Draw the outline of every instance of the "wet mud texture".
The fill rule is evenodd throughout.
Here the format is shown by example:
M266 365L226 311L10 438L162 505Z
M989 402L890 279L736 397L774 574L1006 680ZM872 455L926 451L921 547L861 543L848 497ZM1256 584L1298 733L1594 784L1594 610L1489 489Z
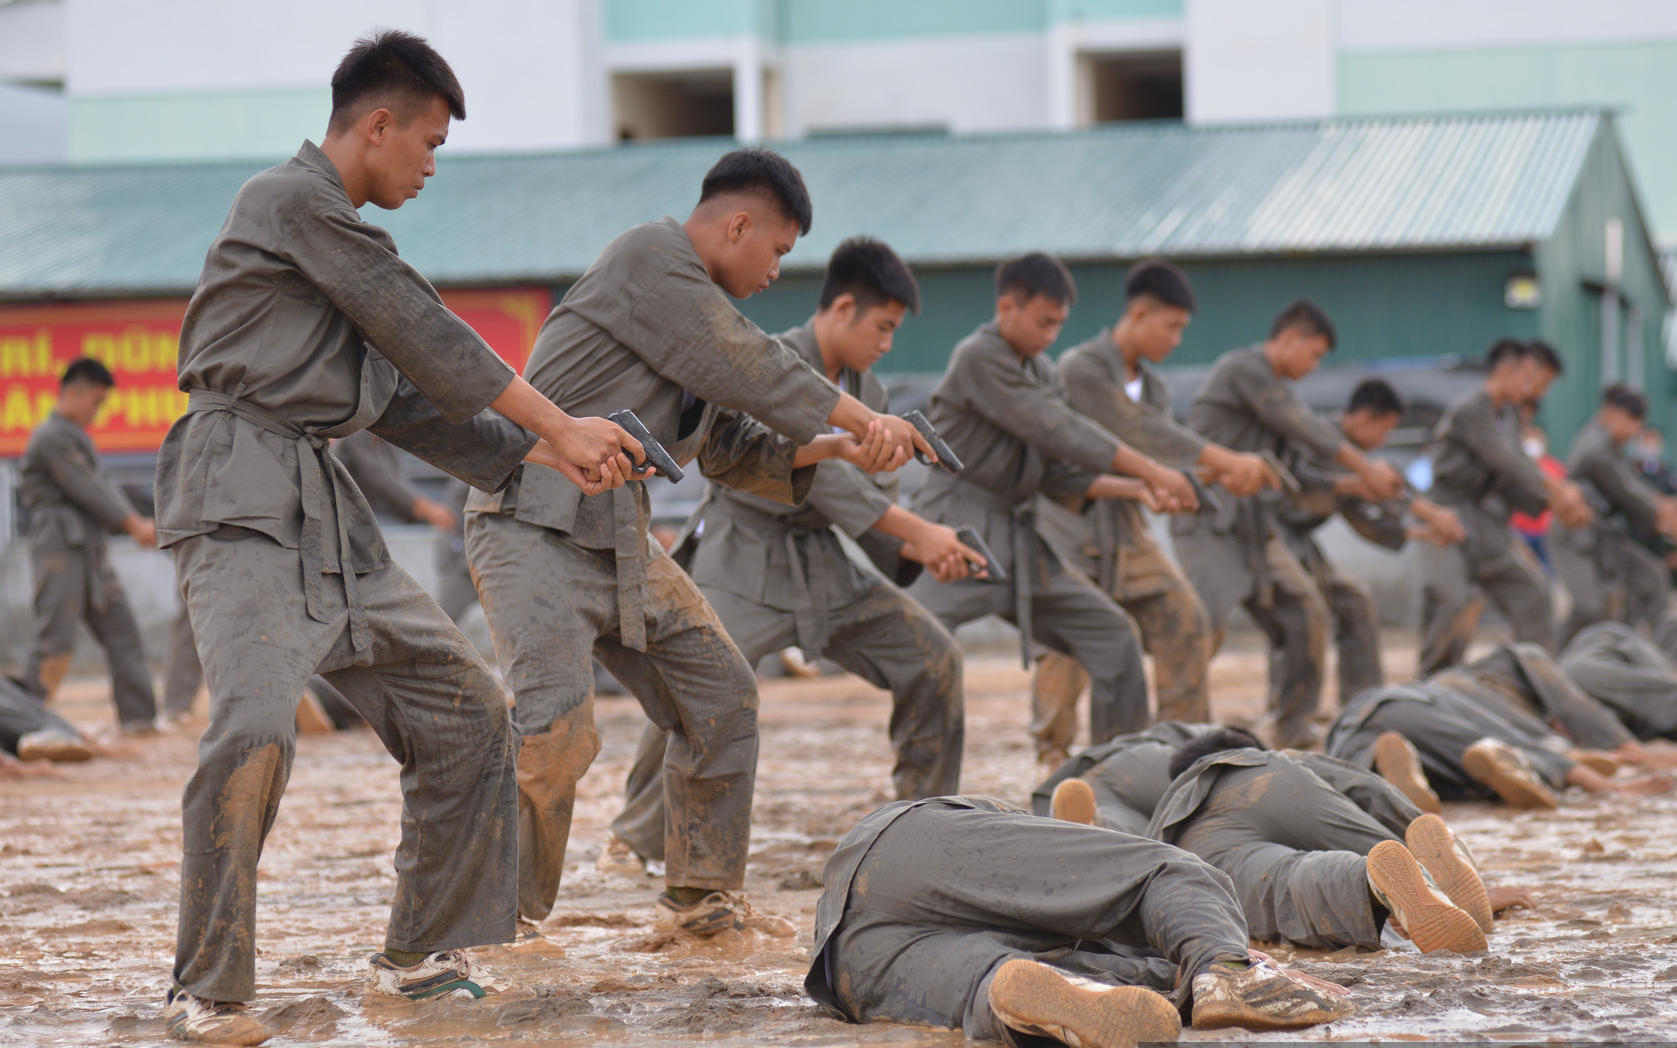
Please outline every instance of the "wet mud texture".
M801 934L790 941L747 932L704 944L673 942L655 932L651 902L660 880L604 876L594 869L644 719L628 698L602 698L596 703L603 749L581 784L564 882L542 946L481 950L482 960L518 987L493 1003L413 1003L361 997L366 957L380 947L394 880L390 861L400 833L397 766L367 731L301 737L294 772L258 874L258 1013L280 1032L275 1044L427 1045L440 1043L793 1045L960 1044L959 1033L887 1026L856 1027L825 1018L800 993L822 865L841 833L890 796L889 696L850 677L767 681L762 692L763 744L747 890L756 906L794 918ZM1311 1039L1677 1039L1677 867L1677 797L1601 801L1571 792L1557 813L1516 813L1486 805L1448 804L1445 815L1481 857L1489 882L1527 885L1542 908L1501 918L1485 955L1424 957L1391 935L1380 953L1265 948L1283 960L1350 986L1360 1017L1303 1035ZM0 782L0 1045L159 1045L179 889L180 789L193 768L197 726L143 745L142 757L70 766L63 781ZM1037 776L1029 723L1028 679L1009 650L967 659L969 737L964 788L1024 804ZM1255 636L1233 638L1211 668L1216 718L1256 718L1264 707L1264 653ZM111 714L104 684L70 680L60 696L61 711L81 725L103 728ZM1401 680L1415 661L1414 643L1387 645L1387 672ZM1242 1031L1184 1032L1185 1039L1264 1039Z

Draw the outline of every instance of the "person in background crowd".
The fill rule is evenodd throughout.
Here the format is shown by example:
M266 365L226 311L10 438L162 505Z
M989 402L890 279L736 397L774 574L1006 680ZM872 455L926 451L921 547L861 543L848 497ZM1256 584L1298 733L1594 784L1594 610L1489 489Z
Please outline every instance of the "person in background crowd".
M1535 515L1517 511L1510 516L1510 524L1532 551L1547 574L1554 576L1554 567L1549 554L1547 540L1553 518L1553 511L1547 507ZM1567 472L1564 464L1548 453L1548 438L1543 428L1532 422L1528 422L1522 427L1521 448L1546 476L1559 480L1566 478Z

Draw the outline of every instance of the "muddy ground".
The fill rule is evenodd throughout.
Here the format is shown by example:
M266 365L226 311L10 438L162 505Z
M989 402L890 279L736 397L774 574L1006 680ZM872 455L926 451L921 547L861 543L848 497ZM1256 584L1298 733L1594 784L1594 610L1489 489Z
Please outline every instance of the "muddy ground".
M606 698L598 704L603 750L581 788L570 867L543 946L484 949L484 961L520 988L492 1004L392 1002L361 997L366 957L381 945L399 811L396 767L369 732L303 737L287 797L261 866L259 1010L280 1032L275 1044L431 1045L445 1042L844 1045L961 1043L960 1035L923 1029L850 1026L822 1017L800 992L821 866L839 836L888 795L887 697L852 677L765 683L762 758L748 889L758 907L793 917L802 929L796 941L738 933L708 944L671 943L653 932L651 902L660 880L603 876L594 869L643 718L630 699ZM1572 793L1557 813L1526 814L1477 805L1447 805L1446 816L1478 852L1490 881L1528 886L1541 907L1501 919L1486 955L1422 957L1400 940L1378 953L1269 950L1279 957L1350 986L1361 1016L1305 1035L1317 1039L1677 1040L1677 797L1607 802ZM155 1044L172 952L178 877L180 788L194 766L195 729L142 743L142 756L69 767L62 781L0 783L0 1044ZM1026 735L1026 676L1007 654L969 658L966 788L1023 803L1037 775ZM1214 664L1215 707L1220 719L1252 715L1262 703L1263 658L1249 640ZM60 700L70 718L92 729L107 724L110 709L100 682L79 681ZM1395 678L1413 667L1413 647L1394 636L1387 656ZM1258 1039L1225 1030L1218 1039Z

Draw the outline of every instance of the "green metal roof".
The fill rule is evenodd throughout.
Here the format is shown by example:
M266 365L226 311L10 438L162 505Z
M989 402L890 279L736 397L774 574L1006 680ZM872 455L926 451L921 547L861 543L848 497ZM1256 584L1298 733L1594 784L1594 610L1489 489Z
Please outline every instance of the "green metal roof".
M1394 117L1210 128L1157 124L961 137L933 135L820 138L776 145L801 168L815 201L815 226L786 262L791 268L817 268L840 239L860 232L884 237L912 263L982 263L1035 248L1072 259L1132 258L1155 251L1181 257L1295 253L1488 249L1543 241L1555 230L1592 141L1612 120L1606 112L1572 111L1478 116ZM405 256L434 281L447 285L563 280L581 273L610 238L638 221L688 213L705 169L732 143L709 138L560 153L447 156L420 199L392 214L369 209L367 217L391 228ZM181 293L195 285L204 254L240 184L263 165L246 163L0 168L0 298Z

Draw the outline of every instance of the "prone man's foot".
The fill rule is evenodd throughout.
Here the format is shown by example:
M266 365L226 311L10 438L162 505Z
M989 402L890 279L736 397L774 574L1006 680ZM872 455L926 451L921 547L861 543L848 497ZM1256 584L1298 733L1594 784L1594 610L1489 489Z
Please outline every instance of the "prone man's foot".
M178 989L170 989L163 1017L167 1035L172 1039L203 1043L240 1046L253 1046L262 1044L272 1036L273 1031L251 1014L247 1004L235 1002L217 1002L194 996Z
M397 963L384 953L375 954L369 962L373 970L368 987L371 992L420 1000L454 997L480 999L488 994L504 992L508 986L473 961L464 949L433 952L416 963L404 966Z
M1426 870L1451 902L1474 918L1482 931L1489 933L1493 927L1493 914L1486 888L1472 860L1471 855L1439 815L1428 813L1416 818L1406 829L1405 840L1409 850Z
M1614 755L1598 750L1574 749L1568 753L1570 759L1591 769L1605 777L1611 778L1617 773L1621 766L1620 762Z
M1221 961L1212 964L1192 980L1193 1005L1192 1020L1195 1029L1208 1029L1237 1026L1252 1030L1301 1028L1340 1020L1355 1015L1355 1006L1341 993L1328 991L1319 981L1307 981L1279 967L1268 956L1253 954L1243 969Z
M597 870L603 874L633 877L643 877L647 874L646 862L629 843L613 834L601 851L596 863Z
M1555 809L1558 804L1556 796L1537 774L1526 755L1516 747L1497 739L1485 738L1469 746L1462 754L1463 768L1471 778L1492 790L1506 803L1513 807Z
M1437 814L1442 812L1440 800L1427 781L1420 757L1412 743L1403 735L1394 731L1382 732L1376 739L1373 752L1376 772L1424 812Z
M1053 1038L1076 1048L1132 1048L1139 1043L1177 1041L1182 1024L1176 1007L1161 994L1145 987L1112 985L1073 975L1032 960L1017 958L1004 963L991 981L987 999L994 1016L1010 1029L1026 1035Z
M95 755L93 748L81 737L63 732L48 729L22 735L18 740L16 750L18 758L24 761L43 760L58 763L90 761Z
M1051 815L1054 819L1090 826L1097 825L1096 797L1092 788L1085 780L1073 778L1063 781L1056 786L1051 799Z
M701 937L709 937L728 930L753 929L775 937L790 937L796 934L795 926L784 918L770 914L758 914L744 898L733 892L717 890L708 892L696 898L689 898L702 890L673 887L658 897L656 903L656 926L662 931L685 933Z
M1405 846L1395 841L1387 840L1375 845L1366 858L1367 876L1372 893L1400 924L1416 947L1423 953L1446 951L1463 953L1486 949L1486 935L1474 917L1454 904L1430 884L1419 863Z

